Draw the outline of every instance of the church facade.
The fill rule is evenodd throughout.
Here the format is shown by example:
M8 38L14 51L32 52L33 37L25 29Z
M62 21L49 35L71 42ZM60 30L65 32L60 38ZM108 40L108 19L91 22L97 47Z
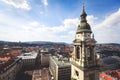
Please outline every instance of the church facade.
M99 80L99 74L97 62L96 57L95 50L96 40L94 39L94 35L93 35L90 25L88 24L86 19L87 15L85 11L84 6L83 6L82 10L81 19L80 23L79 23L75 37L75 40L73 41L74 43L74 49L73 53L74 53L71 59L71 80Z

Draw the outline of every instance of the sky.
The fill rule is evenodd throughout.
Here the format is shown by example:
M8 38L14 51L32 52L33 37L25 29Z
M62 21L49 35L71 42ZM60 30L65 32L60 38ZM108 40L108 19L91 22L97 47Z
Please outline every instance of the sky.
M59 42L63 42L72 43L75 38L75 36L78 24L80 23L80 17L83 3L84 3L86 14L87 12L87 20L90 25L93 32L95 36L97 43L120 43L120 0L0 0L0 40L7 41L13 41L17 42L22 41L20 42L31 41L46 41Z

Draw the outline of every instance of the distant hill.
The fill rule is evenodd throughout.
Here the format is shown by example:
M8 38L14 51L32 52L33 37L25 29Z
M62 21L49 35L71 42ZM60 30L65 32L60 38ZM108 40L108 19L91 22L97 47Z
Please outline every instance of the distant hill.
M68 43L62 42L58 42L44 41L34 41L20 42L16 42L4 41L0 41L0 46L6 46L4 45L15 46L25 46L23 45L31 46L35 45L33 46L45 45L49 44L50 45L58 44L59 45L71 45ZM98 45L96 46L101 45L107 45L110 46L108 45L113 46L120 46L120 44L118 43L99 43L95 45Z
M119 46L120 46L120 44L116 43L108 43L107 45Z
M120 44L118 43L99 43L96 45L109 45L116 46L120 46Z
M5 45L12 46L35 46L48 45L56 45L54 44L63 45L70 45L68 43L62 42L57 42L43 41L35 41L21 42L14 42L4 41L0 41L0 48L1 46L4 47Z
M23 43L36 44L63 44L67 45L69 43L61 42L56 42L44 41L29 41L31 42L27 41L29 42L23 42Z

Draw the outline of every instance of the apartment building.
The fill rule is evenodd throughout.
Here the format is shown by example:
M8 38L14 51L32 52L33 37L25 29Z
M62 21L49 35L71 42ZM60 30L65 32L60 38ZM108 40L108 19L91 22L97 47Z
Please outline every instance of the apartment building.
M28 53L24 53L17 57L22 58L22 69L24 70L28 70L36 68L35 67L37 57L38 53L34 52L30 52Z
M71 80L71 66L69 62L70 61L66 61L61 58L63 57L50 56L50 64L49 68L52 78L51 76L52 80L54 77L54 80L64 80L62 79L67 80Z
M22 59L21 58L17 58L11 59L12 58L6 59L8 58L4 59L3 57L4 60L1 59L0 64L0 80L14 80L16 75L20 70L22 67Z

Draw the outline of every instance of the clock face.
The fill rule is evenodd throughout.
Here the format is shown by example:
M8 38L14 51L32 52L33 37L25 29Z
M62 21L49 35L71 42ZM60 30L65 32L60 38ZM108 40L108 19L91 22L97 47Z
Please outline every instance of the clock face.
M77 40L79 37L78 33L76 36Z

